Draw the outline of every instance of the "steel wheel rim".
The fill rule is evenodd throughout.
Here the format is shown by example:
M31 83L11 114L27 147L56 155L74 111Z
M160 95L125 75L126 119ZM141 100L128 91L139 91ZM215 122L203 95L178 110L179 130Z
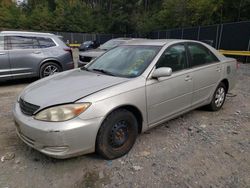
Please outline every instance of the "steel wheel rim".
M116 148L122 147L128 140L129 138L129 127L127 122L123 120L118 122L112 127L109 140L111 147Z
M216 107L221 107L224 101L225 97L225 89L222 87L221 87L217 89L215 97L215 103Z
M59 70L57 66L53 65L49 65L47 66L46 66L43 72L43 76L45 77L50 76L58 72L59 72Z

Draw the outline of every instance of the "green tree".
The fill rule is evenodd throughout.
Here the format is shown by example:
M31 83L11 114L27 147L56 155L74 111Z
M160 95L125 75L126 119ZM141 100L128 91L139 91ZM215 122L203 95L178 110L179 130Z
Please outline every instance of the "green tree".
M138 32L143 33L155 30L203 25L246 20L250 20L250 0L241 0L237 1L233 0L149 0L42 0L29 0L27 5L17 7L15 3L11 0L0 0L0 29L14 29L46 31L66 31L83 32L106 33L129 33Z
M22 21L21 23L20 17L22 14L22 10L15 6L15 4L6 2L7 1L2 1L0 4L0 27L5 28L11 28L16 29L20 28L21 25L22 27Z

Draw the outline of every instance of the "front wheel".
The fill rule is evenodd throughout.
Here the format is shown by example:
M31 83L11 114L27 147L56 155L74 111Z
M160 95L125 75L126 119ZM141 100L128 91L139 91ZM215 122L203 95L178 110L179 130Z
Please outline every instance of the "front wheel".
M61 72L61 67L57 64L53 62L48 62L44 64L43 64L40 69L40 78L44 78L45 77L50 76L59 72Z
M208 106L210 110L215 111L217 111L221 109L224 103L226 96L226 88L225 84L221 83L220 83L216 89L211 102Z
M114 159L122 156L129 152L130 150L133 146L136 140L136 138L138 134L138 125L137 121L135 117L130 111L124 109L120 109L111 113L104 121L100 128L97 136L96 145L96 151L105 158L110 159Z

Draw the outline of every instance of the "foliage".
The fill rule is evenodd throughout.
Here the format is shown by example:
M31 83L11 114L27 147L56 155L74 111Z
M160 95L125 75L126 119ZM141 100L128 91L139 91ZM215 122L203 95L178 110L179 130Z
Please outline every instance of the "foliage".
M28 4L24 4L18 7L12 0L0 0L0 29L18 29L27 30L50 31L66 31L83 32L106 33L129 33L138 32L142 33L149 32L153 30L193 26L198 25L205 25L236 21L249 20L250 4L250 0L165 0L77 0L28 0Z

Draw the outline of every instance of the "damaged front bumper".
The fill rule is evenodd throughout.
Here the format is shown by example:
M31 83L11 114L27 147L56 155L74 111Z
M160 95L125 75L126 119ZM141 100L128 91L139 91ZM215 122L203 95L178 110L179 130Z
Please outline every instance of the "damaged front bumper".
M67 158L83 154L90 153L95 151L95 146L96 136L101 123L104 118L96 118L92 119L84 120L78 117L68 121L62 122L48 122L35 120L32 116L28 116L24 115L21 111L18 103L16 103L13 112L16 127L16 131L21 140L31 147L45 154L55 158Z

